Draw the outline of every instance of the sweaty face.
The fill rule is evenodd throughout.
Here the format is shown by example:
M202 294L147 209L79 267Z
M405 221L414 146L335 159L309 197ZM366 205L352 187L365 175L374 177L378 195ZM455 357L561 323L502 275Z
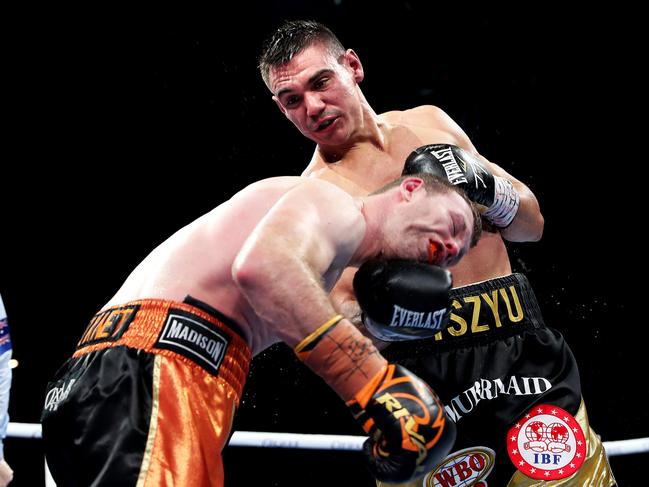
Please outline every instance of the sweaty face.
M437 193L431 196L423 192L410 202L406 208L402 210L402 227L400 236L392 233L391 237L396 239L393 249L394 257L407 258L438 265L442 267L449 267L457 263L469 249L473 230L473 215L469 205L457 192L452 191L445 193Z
M295 55L291 61L285 65L271 69L269 76L269 84L279 108L304 136L319 144L326 145L344 144L354 131L354 126L360 115L360 105L357 88L352 69L344 59L341 63L321 45L314 45Z

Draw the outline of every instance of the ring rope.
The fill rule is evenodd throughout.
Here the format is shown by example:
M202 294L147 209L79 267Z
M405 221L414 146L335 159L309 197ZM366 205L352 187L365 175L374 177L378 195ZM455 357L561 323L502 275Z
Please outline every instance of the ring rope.
M335 450L361 451L363 442L367 439L363 436L342 435L307 434L265 432L243 431L238 431L233 433L232 437L229 446L251 447ZM649 437L641 438L602 442L608 457L649 452ZM12 422L8 424L7 437L40 439L42 435L41 425L32 423L18 423Z

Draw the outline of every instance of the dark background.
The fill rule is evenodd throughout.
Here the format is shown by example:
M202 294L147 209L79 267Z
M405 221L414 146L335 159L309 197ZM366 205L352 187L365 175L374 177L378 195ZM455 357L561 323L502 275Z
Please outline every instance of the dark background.
M481 153L527 183L537 196L547 221L541 243L508 245L515 270L525 272L533 283L547 323L563 331L579 362L591 422L606 441L649 436L644 285L635 283L646 274L642 236L646 212L641 204L646 179L644 145L638 148L645 125L637 69L645 59L638 54L637 12L601 10L566 11L549 5L498 11L415 1L376 2L326 1L307 3L274 0L261 3L242 2L209 10L99 7L11 13L6 19L13 32L7 46L5 137L7 142L2 174L3 249L0 253L0 290L8 313L18 367L14 372L10 409L12 422L38 422L46 381L70 354L89 318L110 298L133 267L166 236L259 178L302 172L314 148L277 110L255 68L261 42L283 19L312 18L323 22L359 54L367 74L362 89L377 113L426 103L440 106L465 129ZM344 434L360 434L343 404L281 345L256 358L234 429L241 430ZM225 452L227 482L232 486L373 485L358 453L231 448ZM16 471L14 485L42 485L42 452L39 441L6 439L6 458ZM611 459L620 485L638 485L645 454Z

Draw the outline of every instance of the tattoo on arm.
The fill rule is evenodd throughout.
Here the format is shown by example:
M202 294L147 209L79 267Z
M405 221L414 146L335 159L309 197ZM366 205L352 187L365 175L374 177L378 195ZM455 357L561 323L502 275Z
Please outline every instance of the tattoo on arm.
M328 337L334 341L338 350L349 358L352 365L344 372L343 380L347 380L353 375L358 372L368 379L370 378L366 371L363 369L363 365L371 358L379 353L370 340L366 338L352 337L345 338L342 342L337 341L332 337ZM338 354L330 354L328 358L325 362L325 367L329 367L339 360Z

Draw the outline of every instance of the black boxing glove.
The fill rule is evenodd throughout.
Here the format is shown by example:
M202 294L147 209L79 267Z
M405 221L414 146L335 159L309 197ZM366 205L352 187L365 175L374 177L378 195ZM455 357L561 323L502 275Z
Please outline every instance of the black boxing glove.
M432 337L437 332L447 327L451 310L450 291L452 287L452 277L450 272L437 266L409 260L399 260L373 259L363 263L354 276L353 285L356 298L363 313L363 323L372 335L384 341L399 341Z
M402 175L409 175L419 173L429 173L440 177L462 188L471 200L488 208L482 215L498 227L504 228L512 222L518 210L520 203L520 197L510 181L504 178L492 175L476 157L468 152L456 146L445 144L432 144L417 148L407 158Z
M443 406L434 391L422 380L402 366L389 364L377 374L347 404L370 438L364 442L363 447L371 472L380 482L401 483L417 479L436 467L448 454L452 448L456 437L455 424L447 416Z

